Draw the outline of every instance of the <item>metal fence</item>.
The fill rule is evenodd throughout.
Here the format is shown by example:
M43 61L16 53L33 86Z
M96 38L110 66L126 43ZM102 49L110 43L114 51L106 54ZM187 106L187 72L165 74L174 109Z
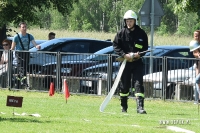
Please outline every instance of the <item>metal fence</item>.
M63 92L64 80L66 79L69 89L70 93L92 94L97 95L107 95L111 88L117 74L121 63L116 61L117 56L113 55L103 54L105 55L89 54L68 53L54 52L38 52L34 53L24 52L19 52L22 56L22 62L25 61L29 62L27 67L23 68L20 64L15 51L8 51L8 64L1 64L0 71L1 74L0 78L1 84L1 88L18 89L22 89L41 91L48 91L51 83L54 83L57 92ZM143 57L144 67L144 73L143 80L144 78L145 96L147 98L156 98L178 100L194 100L197 96L195 84L194 82L195 78L195 70L194 66L195 62L195 59L185 58L159 57L152 57L146 56ZM153 62L152 66L150 71L150 58L152 58ZM117 95L120 89L117 89L115 94Z

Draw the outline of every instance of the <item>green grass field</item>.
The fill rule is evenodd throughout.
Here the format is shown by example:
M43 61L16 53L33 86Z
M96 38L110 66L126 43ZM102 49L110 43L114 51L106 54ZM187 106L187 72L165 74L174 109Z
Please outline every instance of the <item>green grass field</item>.
M0 125L1 133L137 133L166 133L173 132L165 128L168 126L175 126L196 132L199 132L200 124L200 115L198 115L198 105L195 105L191 102L173 102L157 100L150 100L146 99L145 102L146 115L136 113L136 104L132 97L129 100L129 106L128 113L121 113L120 106L120 102L117 97L113 98L108 105L104 113L99 112L99 107L103 100L104 100L105 96L97 96L75 95L71 95L66 104L66 102L63 94L56 94L51 97L46 93L36 92L14 91L16 92L5 90L0 90ZM6 106L7 95L18 96L23 96L23 104L22 108L15 108ZM42 117L24 116L13 115L13 112L20 114L24 113L29 114L40 114ZM165 121L167 124L160 124Z

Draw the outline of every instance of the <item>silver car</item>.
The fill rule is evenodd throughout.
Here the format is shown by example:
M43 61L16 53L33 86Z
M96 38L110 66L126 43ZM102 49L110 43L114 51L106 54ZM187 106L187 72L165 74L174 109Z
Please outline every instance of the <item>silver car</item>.
M165 77L166 77L163 72L157 72L149 74L143 76L144 82L153 82L153 93L154 97L162 97L163 95L163 87L164 89L163 83L166 84L166 98L172 98L174 94L175 90L175 87L178 82L186 82L194 79L195 77L195 65L189 68L183 69L169 70L167 74L167 79ZM166 79L166 81L165 83L164 83L163 79Z

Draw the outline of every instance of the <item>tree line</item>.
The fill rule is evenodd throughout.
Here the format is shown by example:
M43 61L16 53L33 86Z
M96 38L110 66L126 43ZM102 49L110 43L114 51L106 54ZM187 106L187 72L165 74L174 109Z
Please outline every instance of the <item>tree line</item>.
M138 13L144 2L144 0L79 0L79 2L73 4L69 14L62 16L62 14L55 10L50 9L42 13L38 13L40 20L40 27L47 29L63 29L75 31L87 31L110 32L116 32L123 27L123 16L126 11L130 9ZM190 35L195 30L199 29L200 25L199 21L198 12L190 12L181 10L176 8L177 4L174 0L159 0L160 4L164 11L164 15L161 20L161 25L155 28L155 33L162 35L170 35L174 34L179 35ZM150 31L150 27L142 27L148 32ZM140 15L138 14L139 23L140 21Z

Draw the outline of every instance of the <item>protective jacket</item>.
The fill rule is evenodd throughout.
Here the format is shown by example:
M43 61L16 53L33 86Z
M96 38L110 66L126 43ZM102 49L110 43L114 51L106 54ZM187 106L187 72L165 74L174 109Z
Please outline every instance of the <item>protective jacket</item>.
M148 38L145 32L137 25L135 25L135 29L132 31L131 31L127 28L122 28L117 34L114 39L113 44L114 50L119 56L123 56L131 52L135 53L138 52L146 51L148 48ZM141 54L141 56L144 56L146 54Z

